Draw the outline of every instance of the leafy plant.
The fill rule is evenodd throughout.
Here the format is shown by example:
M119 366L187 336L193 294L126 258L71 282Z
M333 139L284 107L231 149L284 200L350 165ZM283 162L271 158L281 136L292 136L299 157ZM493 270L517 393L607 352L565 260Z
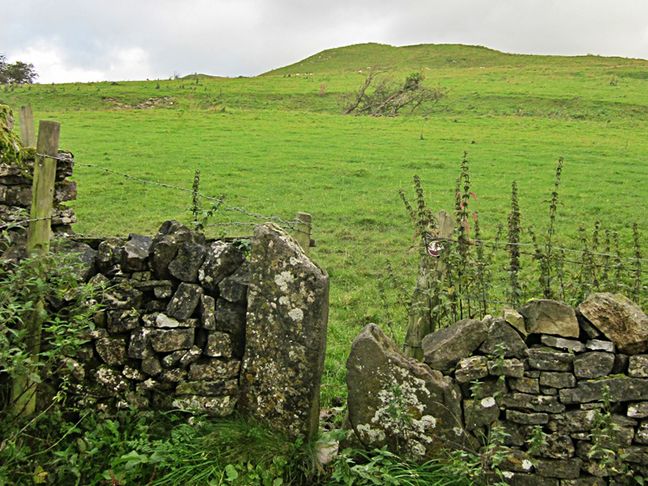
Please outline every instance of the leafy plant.
M212 218L221 207L225 199L224 195L214 198L211 197L207 198L200 193L200 169L195 169L194 178L192 186L192 204L191 208L193 228L197 231L204 231L205 227L210 219ZM205 199L209 199L210 205L208 209L204 209L203 205Z
M9 384L26 376L31 383L41 383L56 376L64 365L64 358L73 356L80 345L84 343L83 334L93 328L92 317L98 308L94 295L97 290L93 285L80 282L77 269L78 262L77 255L49 254L44 256L24 259L15 264L3 263L4 271L0 279L0 373L6 386L2 388L4 408L1 416L6 427L11 401L19 400L24 404L24 397L8 396ZM41 301L46 304L39 310L43 324L40 339L40 351L35 355L28 352L34 339L27 331L26 322L33 317L37 307L36 303ZM37 393L31 387L27 393ZM14 410L13 415L21 412Z

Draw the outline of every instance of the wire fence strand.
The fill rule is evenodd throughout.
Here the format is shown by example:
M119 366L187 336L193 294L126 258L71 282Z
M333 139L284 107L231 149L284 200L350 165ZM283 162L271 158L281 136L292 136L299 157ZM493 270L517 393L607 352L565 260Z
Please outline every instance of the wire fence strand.
M222 197L211 196L188 188L144 178L120 172L93 164L75 162L76 166L96 169L109 174L125 178L142 184L154 186L199 196L205 200L220 204L219 210L239 213L254 219L275 222L292 229L300 223L299 221L285 219L278 216L270 215L265 215L261 213L250 211L242 207L221 205L222 201Z

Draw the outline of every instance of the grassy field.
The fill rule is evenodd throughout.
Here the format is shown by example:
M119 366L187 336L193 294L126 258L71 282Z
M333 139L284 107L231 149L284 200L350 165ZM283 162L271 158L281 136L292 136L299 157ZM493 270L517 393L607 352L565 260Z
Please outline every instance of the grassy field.
M545 227L556 159L566 158L557 225L565 246L579 248L578 225L592 226L596 219L619 232L624 248L629 248L631 223L637 221L645 245L648 228L648 138L648 61L590 56L564 57L510 55L478 47L430 45L401 48L369 44L325 51L299 63L252 78L221 78L199 75L177 80L24 86L1 90L0 100L15 109L30 102L38 119L56 119L62 123L62 146L76 154L79 195L74 205L79 221L75 229L84 234L123 235L129 232L153 233L164 219L189 220L190 194L148 185L104 172L101 167L190 189L195 168L201 169L203 193L226 195L228 205L290 220L298 210L312 213L314 218L315 258L331 275L331 306L328 356L323 389L324 401L344 394L344 365L351 341L363 325L387 319L377 288L390 262L401 281L413 286L415 275L412 229L397 193L400 188L411 191L411 177L418 173L424 182L431 207L453 209L454 185L463 151L468 152L481 223L486 235L492 237L497 223L506 223L512 181L518 181L524 226ZM359 88L370 66L399 81L412 71L424 72L428 86L442 87L448 93L441 101L415 114L392 119L341 115L344 96ZM257 220L235 212L225 212L213 222L253 222ZM250 226L224 226L229 235L249 234ZM399 310L397 335L405 328L405 314ZM136 106L150 99L158 99L152 108L140 109Z

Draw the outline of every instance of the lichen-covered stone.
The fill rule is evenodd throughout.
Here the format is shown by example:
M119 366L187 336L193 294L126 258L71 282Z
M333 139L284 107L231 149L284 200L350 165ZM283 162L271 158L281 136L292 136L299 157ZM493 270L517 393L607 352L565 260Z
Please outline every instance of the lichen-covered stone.
M206 396L190 395L188 396L182 396L175 398L172 402L173 407L180 410L191 411L205 413L211 416L222 417L228 416L232 414L236 406L237 398L229 395L221 396Z
M250 282L248 292L248 307L245 339L246 345L241 380L242 393L241 406L249 415L281 429L290 436L312 437L318 431L320 382L323 370L328 316L328 275L307 257L293 238L273 224L256 226L252 244L250 263ZM214 273L206 273L214 285L218 283ZM224 258L224 249L218 258ZM237 267L243 261L236 259Z
M161 359L162 366L165 368L172 368L176 366L180 361L180 360L185 354L188 351L183 349L182 350L178 350L170 353L165 356Z
M202 353L201 348L195 345L186 351L184 355L180 359L179 364L184 367L188 366L193 363L197 361L200 357Z
M72 258L70 267L76 277L81 281L88 281L96 272L96 262L98 252L88 245L84 243L67 239L59 241L56 240L51 244L53 253L67 254Z
M648 401L639 402L628 404L627 416L633 418L648 418Z
M543 435L541 444L537 448L533 455L549 459L568 459L574 456L575 450L574 443L571 437L568 436L561 433L553 433Z
M139 290L144 291L150 292L152 291L156 299L163 299L171 297L172 293L172 282L169 280L156 280L146 279L144 280L136 280L132 282L133 286Z
M502 354L505 358L514 357L519 358L524 356L524 353L527 347L520 335L512 326L502 319L493 319L488 325L487 335L486 339L479 349L483 354L497 355Z
M179 245L178 251L175 257L168 266L169 273L179 280L186 282L196 282L198 278L198 272L204 261L206 254L206 248L202 245L193 241L186 241Z
M574 373L578 379L596 378L608 375L610 374L613 368L615 360L615 354L603 352L588 352L580 355L575 358L573 363Z
M550 334L569 338L570 337L578 338L579 334L579 327L575 312L573 308L563 303L552 300L545 299L541 299L530 302L520 309L520 313L525 317L526 329L527 333L532 334Z
M461 359L457 365L455 373L455 377L458 383L468 383L481 378L485 378L489 374L488 367L488 361L486 357L482 356L472 356L472 357Z
M565 406L559 402L556 396L538 395L534 395L514 392L505 396L503 400L504 405L508 408L526 410L537 412L560 413L565 410Z
M107 365L114 366L124 364L126 357L126 342L124 338L111 337L107 337L97 340L95 343L95 347L98 355Z
M172 383L177 383L185 381L187 377L187 371L183 369L175 368L169 369L164 370L160 373L159 378L162 381Z
M635 355L629 357L628 374L633 377L644 378L648 378L648 355Z
M203 294L200 300L200 310L201 324L204 329L211 330L216 330L215 305L215 300L213 297Z
M560 389L561 388L573 388L576 384L576 379L574 375L570 373L562 372L552 372L544 371L541 372L539 382L541 386L546 386Z
M162 366L158 357L148 346L144 353L141 363L141 370L146 374L150 376L156 376L160 374L163 370Z
M570 389L563 389L559 392L561 402L567 404L600 401L603 396L604 390L608 390L610 400L614 402L637 401L644 400L648 395L648 380L644 379L618 376L613 377L584 381L579 382L576 388Z
M492 360L488 361L488 370L491 375L512 377L517 378L522 378L524 375L524 364L521 360L513 358L513 359Z
M126 365L122 371L122 375L126 378L133 381L143 381L147 378L146 375L139 370L130 366Z
M232 357L233 348L231 336L229 334L222 332L210 332L207 341L204 351L205 356L228 358Z
M249 282L249 266L244 263L231 275L223 279L218 286L220 297L232 303L244 304L246 301Z
M226 332L231 335L233 343L234 355L238 357L242 357L245 343L246 325L246 309L243 305L230 303L224 299L219 298L216 303L215 318L215 329L219 331Z
M596 415L596 410L571 410L560 414L555 414L551 416L548 425L548 429L553 432L557 432L566 434L570 434L576 432L580 432L589 431L593 426Z
M182 282L178 287L167 307L167 314L170 316L179 320L184 320L190 318L198 305L203 294L203 289L199 286L200 285Z
M469 357L485 340L487 336L487 327L485 322L472 319L466 319L430 334L424 337L422 344L424 356L424 361L433 369L445 372L449 371L462 358Z
M575 479L579 477L582 460L575 458L567 460L551 460L537 459L534 461L536 472L541 476L553 478L568 479Z
M509 324L517 330L521 335L525 337L527 336L526 325L524 320L524 316L516 310L509 308L504 308L502 314L503 319Z
M531 367L539 370L552 371L571 371L574 355L568 353L558 352L549 348L531 348L527 350L528 362Z
M120 374L120 372L106 365L102 365L96 369L94 375L96 382L101 388L104 394L108 396L114 396L120 393L122 393L129 389L128 381Z
M151 248L152 238L140 235L130 234L128 240L123 246L121 266L125 272L134 272L146 270L150 247Z
M124 310L122 311L130 312L141 307L143 300L143 293L135 288L128 282L122 282L117 285L111 286L108 291L104 292L102 296L104 305L111 310Z
M227 395L234 396L238 395L238 381L231 379L230 380L210 381L192 381L179 383L176 389L176 395L223 396Z
M643 466L648 466L648 446L633 446L631 447L624 448L624 457L625 461L635 464L639 464Z
M162 313L160 313L155 316L155 322L154 320L155 327L162 328L173 328L188 327L183 325L177 320L170 317Z
M499 464L497 468L505 472L518 472L525 473L533 470L533 463L532 459L526 452L514 449L507 451L501 451L503 459Z
M182 349L187 349L191 348L194 342L194 328L182 329L159 329L153 330L150 334L149 341L151 345L156 352L170 352Z
M179 247L183 242L192 241L205 241L202 237L191 232L188 228L176 221L166 221L161 226L151 244L150 251L150 265L153 272L156 277L162 279L168 279L171 275L168 268L171 263L177 255Z
M216 241L211 244L207 250L206 256L203 264L198 271L198 276L200 284L210 293L216 293L218 290L218 285L222 280L236 271L244 261L245 257L241 249L235 244L222 241Z
M523 393L536 394L540 393L539 382L539 378L524 376L520 378L512 378L508 381L510 386L512 390L518 391Z
M441 373L414 359L404 356L392 341L375 324L370 324L354 339L347 365L348 407L349 421L360 441L367 446L376 447L387 445L393 450L412 456L421 457L432 453L442 447L458 447L464 442L460 393L450 378L444 377ZM404 417L395 411L406 412ZM404 441L408 437L412 437L413 441Z
M474 431L483 427L489 427L499 418L500 410L494 397L486 397L478 400L464 400L464 422L466 430Z
M213 358L191 364L189 371L189 380L195 381L200 380L211 381L222 380L226 380L238 377L241 366L241 362L238 360L222 360Z
M620 294L602 293L593 293L584 302L579 305L578 310L599 330L610 340L614 343L619 351L626 354L638 354L648 350L648 317L636 304Z
M547 335L541 335L541 343L546 346L563 350L565 351L577 353L582 352L585 350L584 344L577 340L572 339L568 339L555 336Z
M133 308L129 310L125 310L107 311L107 328L109 332L115 334L128 332L135 329L139 326L140 316L137 310Z
M523 412L515 410L510 409L506 411L506 419L512 422L525 425L542 425L548 423L549 417L548 413L538 412Z
M648 422L641 422L636 432L634 439L635 442L639 444L648 444Z
M110 238L101 242L98 247L96 260L99 271L104 274L110 274L115 270L115 266L121 263L123 247L123 241L116 238Z
M615 352L615 348L614 344L610 341L603 340L597 339L592 339L587 341L585 345L587 350L594 351L603 351L613 353Z
M131 337L128 349L128 357L136 359L143 359L145 352L148 342L148 337L151 331L150 329L146 328L139 328L131 331Z

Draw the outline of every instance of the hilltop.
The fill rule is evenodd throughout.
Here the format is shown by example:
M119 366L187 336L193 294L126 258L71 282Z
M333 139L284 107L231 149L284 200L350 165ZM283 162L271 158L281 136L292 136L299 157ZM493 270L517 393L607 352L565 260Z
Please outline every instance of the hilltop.
M270 71L261 75L284 75L302 73L341 73L371 70L392 71L450 68L477 68L513 66L553 65L561 67L574 66L601 66L614 67L619 65L648 67L648 60L632 59L617 57L606 57L590 55L578 56L559 56L504 53L493 49L481 46L457 44L423 44L398 47L380 43L365 43L325 50L293 64Z

